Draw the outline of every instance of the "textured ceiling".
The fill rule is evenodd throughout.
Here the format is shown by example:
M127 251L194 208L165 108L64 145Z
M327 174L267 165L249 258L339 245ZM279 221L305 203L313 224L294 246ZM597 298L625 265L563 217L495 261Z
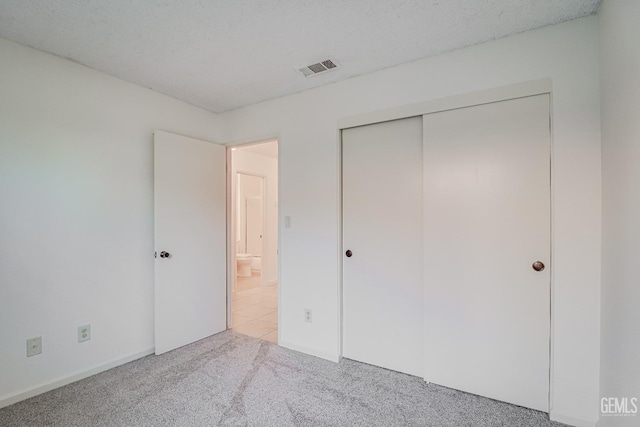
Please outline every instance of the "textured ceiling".
M222 112L443 52L551 24L589 15L597 11L600 0L162 0L0 0L0 36L86 65L90 67L216 112ZM316 62L327 56L337 59L343 68L307 79L296 69Z

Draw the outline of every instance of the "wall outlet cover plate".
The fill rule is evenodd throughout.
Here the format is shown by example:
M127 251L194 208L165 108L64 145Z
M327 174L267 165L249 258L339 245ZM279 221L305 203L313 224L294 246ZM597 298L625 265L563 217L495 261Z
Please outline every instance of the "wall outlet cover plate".
M39 337L35 337L27 339L27 357L29 357L37 355L42 353L42 336L37 336Z
M90 326L88 323L87 325L83 325L78 327L78 342L82 342L87 341L91 339L91 331Z

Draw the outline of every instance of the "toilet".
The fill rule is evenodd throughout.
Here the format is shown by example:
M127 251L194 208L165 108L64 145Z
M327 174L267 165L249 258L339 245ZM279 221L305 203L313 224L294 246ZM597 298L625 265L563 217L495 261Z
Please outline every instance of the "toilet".
M236 254L237 270L237 276L245 277L249 277L252 275L251 270L251 266L253 261L253 257L251 254L239 253Z

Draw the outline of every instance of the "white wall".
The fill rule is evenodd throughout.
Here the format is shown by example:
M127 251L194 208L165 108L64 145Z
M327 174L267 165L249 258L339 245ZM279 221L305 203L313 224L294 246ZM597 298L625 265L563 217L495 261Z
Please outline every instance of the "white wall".
M263 283L268 284L275 284L278 280L278 258L277 254L278 246L278 160L239 148L233 152L233 176L235 177L236 172L243 172L257 175L265 178L265 198L264 202L265 210L265 221L264 238L266 241L266 250L262 257L262 267Z
M594 422L598 415L600 276L600 150L597 18L591 17L486 43L260 104L218 116L52 56L0 39L0 308L0 403L7 402L15 395L58 378L148 351L153 347L153 278L152 129L158 128L207 140L260 140L266 135L279 135L280 217L292 216L292 229L281 228L281 344L332 359L339 357L339 162L337 120L345 117L426 100L547 77L553 78L554 141L553 154L554 347L552 415L558 419ZM630 319L631 308L614 317L606 302L630 304L625 292L607 292L605 298L606 329ZM25 338L42 334L44 354L26 359ZM94 339L81 345L76 342L76 326L91 322ZM313 323L304 323L303 308L314 309ZM606 372L612 372L611 353L604 352ZM614 183L623 184L635 177L630 169L622 168L628 176ZM604 220L610 230L618 217ZM624 381L605 381L604 388ZM625 349L621 335L616 349ZM638 134L628 131L626 141Z
M601 352L602 358L601 397L640 398L640 342L638 328L640 324L640 274L638 257L640 237L640 124L638 117L640 110L640 51L637 44L640 39L640 3L636 0L604 0L599 14L602 98L603 237L602 260L602 333ZM640 413L633 417L601 417L601 426L636 426L640 424Z
M208 140L220 140L220 121L216 115L149 90L116 79L63 59L0 39L0 234L0 406L10 403L34 388L101 365L139 355L153 349L153 169L152 132L156 128ZM26 338L39 335L43 336L43 354L26 358ZM77 326L91 323L92 340L81 344L77 343Z
M280 316L280 344L337 361L340 350L339 268L341 256L339 252L339 159L337 121L345 117L426 100L549 77L553 78L553 282L553 346L552 416L563 421L593 425L598 417L600 294L600 152L598 42L596 17L589 17L444 54L223 114L228 129L228 141L257 139L265 135L279 135L280 217L291 216L291 229L281 227ZM314 309L313 323L304 323L303 308Z

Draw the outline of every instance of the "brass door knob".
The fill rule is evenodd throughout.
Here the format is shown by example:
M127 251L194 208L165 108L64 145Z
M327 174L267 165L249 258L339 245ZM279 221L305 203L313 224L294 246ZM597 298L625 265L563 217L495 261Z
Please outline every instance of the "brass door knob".
M532 268L536 271L542 271L545 269L545 265L541 261L537 261L532 264Z

